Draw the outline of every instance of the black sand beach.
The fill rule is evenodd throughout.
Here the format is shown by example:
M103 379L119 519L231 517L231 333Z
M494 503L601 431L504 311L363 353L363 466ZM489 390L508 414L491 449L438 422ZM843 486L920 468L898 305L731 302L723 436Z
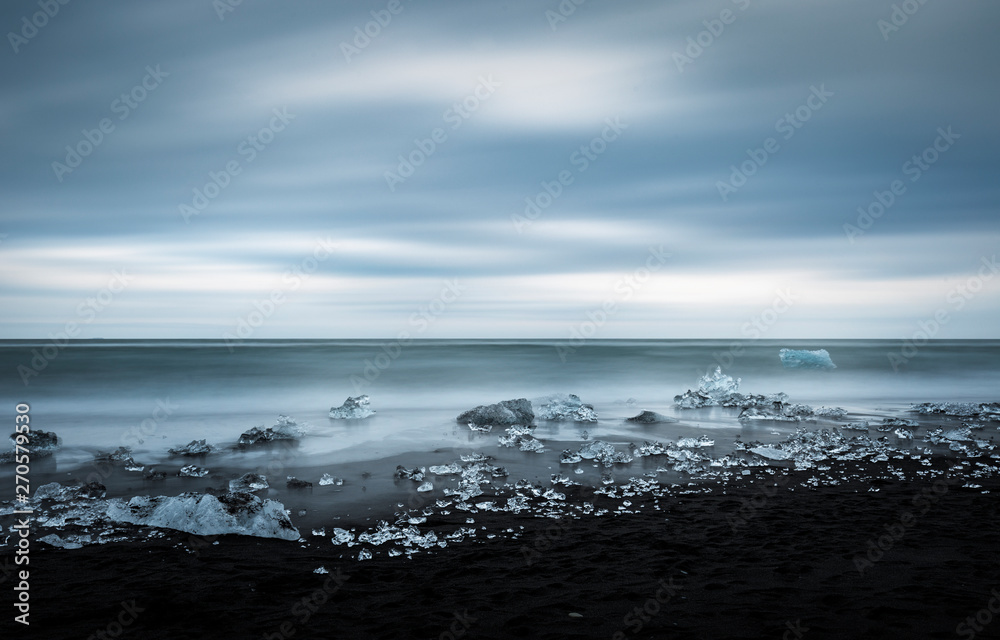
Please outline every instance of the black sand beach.
M38 546L32 557L32 623L29 630L5 616L3 637L66 638L581 638L1000 638L1000 621L995 621L1000 580L1000 480L962 477L947 475L900 481L883 465L859 469L851 463L836 462L829 477L873 479L811 488L812 470L696 488L703 493L671 494L654 501L633 499L635 513L555 520L524 514L479 512L475 526L486 528L478 539L405 557L356 560L359 549L233 536L206 541L181 533L141 543L116 543L66 550ZM419 528L446 531L464 525L466 514L435 515ZM910 478L926 467L907 459L891 464ZM603 496L585 496L598 507L620 504ZM581 500L587 489L567 489L567 501ZM521 533L486 539L485 534L509 528ZM950 463L936 457L932 468L944 472ZM321 565L329 574L313 573Z

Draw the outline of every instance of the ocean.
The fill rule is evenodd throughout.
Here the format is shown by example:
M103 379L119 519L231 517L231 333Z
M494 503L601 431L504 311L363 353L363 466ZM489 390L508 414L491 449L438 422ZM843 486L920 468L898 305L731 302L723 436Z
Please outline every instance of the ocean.
M323 508L344 517L394 508L412 489L391 476L397 464L412 467L453 463L461 453L482 452L510 471L510 480L545 481L560 469L558 452L597 438L617 445L704 435L716 441L714 456L732 452L734 439L779 441L800 426L796 423L740 423L737 410L715 407L682 411L674 405L674 396L698 387L700 377L720 366L724 373L740 379L742 393L787 393L790 402L847 409L850 419L907 416L912 402L996 402L1000 379L1000 341L938 341L903 350L899 340L804 341L592 340L575 346L553 341L451 340L411 342L352 340L249 341L231 348L221 341L159 341L93 340L58 347L47 342L13 341L0 342L0 368L4 373L0 404L12 427L16 404L30 404L33 428L58 433L63 445L49 461L36 465L36 482L98 479L108 486L110 494L171 494L217 486L245 471L264 471L271 479L272 493L297 510ZM597 423L541 422L534 435L547 446L541 455L497 446L498 433L475 433L454 420L460 412L480 405L523 396L537 403L549 394L575 394L597 411ZM279 415L291 416L307 433L290 449L237 450L231 447L252 426L272 426ZM128 445L136 462L167 473L166 481L142 481L141 474L102 470L94 462L95 454ZM220 449L203 463L216 475L200 479L175 477L178 469L192 460L169 455L167 450L203 438ZM828 350L835 370L786 369L777 355L780 348ZM360 393L369 395L376 414L363 420L331 420L328 411ZM315 487L315 494L288 493L284 487L287 474L315 483L324 472L346 479L342 488ZM642 410L657 411L681 422L642 426L624 421ZM643 458L616 472L637 475L653 463ZM601 471L587 465L578 480L598 482ZM321 491L338 491L337 500L319 500Z

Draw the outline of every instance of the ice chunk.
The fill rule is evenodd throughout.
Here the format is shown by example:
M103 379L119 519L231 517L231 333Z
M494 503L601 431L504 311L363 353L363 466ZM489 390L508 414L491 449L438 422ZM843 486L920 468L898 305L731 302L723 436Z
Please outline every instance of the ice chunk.
M344 480L341 478L332 476L329 474L324 473L322 477L320 478L319 483L320 486L325 486L330 485L341 486L344 484Z
M544 448L543 443L532 436L535 427L514 425L506 429L506 435L498 437L498 441L501 446L518 448L522 451L541 453Z
M375 414L376 412L370 408L370 399L368 395L362 395L355 397L348 397L342 406L330 409L329 416L332 419L362 419Z
M912 410L929 415L936 414L963 417L972 417L979 416L983 418L1000 421L1000 403L975 403L945 402L943 403L923 403L912 405Z
M433 491L434 487L433 483L428 481L423 483L417 487L417 492L428 492Z
M198 456L212 453L215 449L212 445L208 444L204 438L200 440L193 440L186 445L169 449L169 453L173 455L186 456Z
M58 548L69 549L77 549L81 548L86 544L90 544L92 540L90 535L76 536L78 535L70 535L63 538L55 534L51 534L40 538L37 540Z
M229 482L229 490L232 492L249 492L258 491L269 488L269 485L266 476L261 475L249 472L242 476Z
M597 413L591 405L583 404L579 397L573 394L557 394L539 400L540 405L535 417L540 420L556 421L571 420L577 422L597 422Z
M852 422L841 426L841 428L846 430L863 431L868 431L870 424L866 421L858 421L856 422Z
M581 462L582 458L579 454L568 449L564 449L560 457L560 464L573 464Z
M25 447L29 450L33 460L49 456L53 454L61 445L61 439L53 432L48 432L41 430L33 430L26 433L12 433L10 436L11 443L16 446L18 443L17 438L21 436L20 446ZM14 463L15 459L13 452L3 455L2 462L9 463Z
M679 421L674 418L651 411L642 411L640 414L626 419L626 421L635 423L644 424L669 423L675 423Z
M676 404L682 408L696 408L719 405L721 399L727 396L738 392L741 380L732 377L722 373L721 367L717 367L713 374L701 376L698 391L687 390L684 394L675 396L674 400Z
M347 530L340 528L334 528L331 537L331 543L339 545L345 544L351 547L354 543L354 534Z
M710 447L715 445L715 441L703 435L696 439L692 438L680 438L677 443L677 446L681 448L697 448Z
M793 368L808 369L833 369L837 367L832 361L827 350L823 349L815 350L811 351L807 350L796 350L784 348L779 350L779 357L784 368L795 369Z
M615 450L615 448L612 444L602 441L596 440L584 444L578 452L582 459L594 460L609 468L615 464L627 463L632 461L632 456Z
M198 535L220 535L233 534L289 540L297 540L300 536L298 531L291 523L282 504L272 500L263 499L251 493L241 492L232 492L217 496L208 494L184 493L176 497L156 496L137 496L128 501L117 499L108 501L107 515L111 520L139 525L174 529Z
M57 482L48 483L39 487L35 491L34 500L52 500L58 502L66 502L81 499L93 500L103 498L106 494L106 487L102 484L96 481L92 481L86 484L74 486L63 486Z
M430 466L429 469L430 473L437 475L454 475L462 473L462 468L456 463L452 463L448 465L440 465Z
M394 473L394 478L399 479L409 479L418 482L422 482L427 469L423 467L416 467L412 469L408 469L401 465L397 465L396 469Z
M847 416L847 410L837 407L827 408L829 407L819 407L813 411L814 416L835 419L841 419Z
M329 572L324 566L320 566L313 571L313 573L318 574L328 574Z
M300 438L305 431L293 419L283 415L279 415L276 423L273 427L264 428L260 426L253 428L241 434L237 444L242 447L263 444L280 440L294 440Z
M462 424L489 425L507 426L514 425L530 425L534 419L534 415L530 401L524 398L510 400L506 400L495 404L478 406L471 410L462 413L455 419Z
M286 487L290 489L298 489L309 488L313 487L313 483L311 482L301 480L293 476L287 476L286 481Z
M209 470L195 465L188 465L181 468L178 475L182 477L193 477L200 478L209 474Z

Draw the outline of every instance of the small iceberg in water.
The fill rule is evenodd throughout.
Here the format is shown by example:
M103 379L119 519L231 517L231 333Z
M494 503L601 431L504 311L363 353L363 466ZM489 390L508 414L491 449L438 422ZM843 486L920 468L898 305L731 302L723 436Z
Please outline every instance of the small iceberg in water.
M342 406L330 409L329 416L332 419L363 419L375 414L376 412L370 408L370 399L368 395L363 395L355 397L348 397Z
M784 368L791 369L834 369L836 366L831 359L828 351L824 349L814 350L796 350L784 348L779 350L779 357Z

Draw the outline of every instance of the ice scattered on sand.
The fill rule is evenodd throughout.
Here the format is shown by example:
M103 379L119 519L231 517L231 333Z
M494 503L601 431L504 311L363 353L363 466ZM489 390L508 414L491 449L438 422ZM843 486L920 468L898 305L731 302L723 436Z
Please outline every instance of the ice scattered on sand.
M320 478L319 483L320 486L334 485L335 486L341 486L344 484L344 480L342 478L331 476L330 474L324 473L322 477Z
M184 493L174 497L158 496L137 496L127 501L116 499L108 501L107 515L112 521L179 530L198 535L220 535L233 534L290 540L296 540L300 537L298 531L292 524L282 504L272 500L263 499L251 493L241 492L230 492L219 496L195 493Z
M944 415L960 417L973 417L977 416L996 421L1000 421L1000 403L979 403L945 402L943 403L922 403L912 405L911 410L927 415Z
M582 459L593 460L601 464L605 467L610 467L616 464L624 464L632 461L634 457L623 452L616 451L614 445L600 440L594 440L586 443L579 449L578 454Z
M171 455L186 456L197 456L211 454L216 448L207 443L205 439L200 440L193 440L186 445L169 449L168 451Z
M370 399L368 395L362 395L355 397L348 397L341 407L330 408L329 418L334 419L363 419L375 414L376 412L370 408Z
M796 350L784 348L779 350L779 357L784 368L792 369L834 369L836 366L831 359L828 351L824 349L814 350Z
M263 490L270 488L266 476L261 475L249 472L229 482L229 490L232 492L250 492Z
M324 566L320 566L313 571L313 573L318 574L328 574L329 572Z
M535 427L518 425L514 425L506 429L506 435L500 436L498 439L500 446L518 448L522 451L540 453L544 450L544 444L532 436Z
M580 398L574 394L557 394L535 401L540 405L535 415L538 420L559 421L571 420L577 422L597 422L597 413L591 405L583 404Z
M358 555L358 561L363 561L372 559L372 554L370 550L366 549L362 549Z

